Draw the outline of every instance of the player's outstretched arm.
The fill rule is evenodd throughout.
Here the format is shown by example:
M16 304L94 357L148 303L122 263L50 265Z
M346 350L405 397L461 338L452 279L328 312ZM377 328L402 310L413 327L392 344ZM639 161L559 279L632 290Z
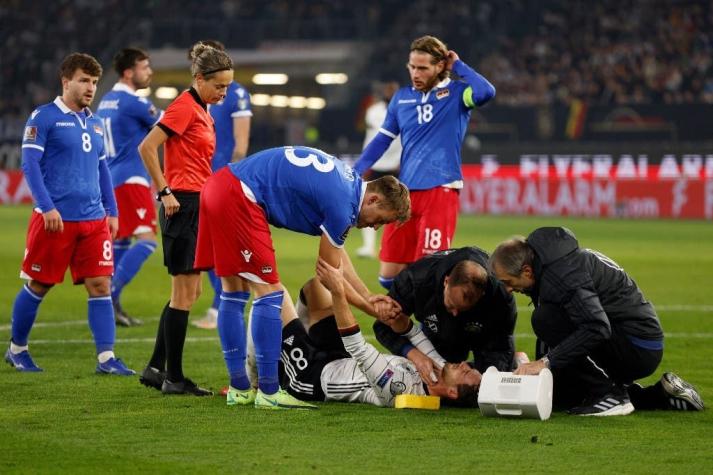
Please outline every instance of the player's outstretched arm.
M326 234L322 234L319 249L319 259L323 260L334 268L340 268L340 273L343 266L342 261L342 257L344 253L343 249L335 247L331 242ZM343 286L347 301L364 312L375 317L375 311L372 304L368 300L368 295L365 299L342 275ZM350 261L347 266L352 266Z

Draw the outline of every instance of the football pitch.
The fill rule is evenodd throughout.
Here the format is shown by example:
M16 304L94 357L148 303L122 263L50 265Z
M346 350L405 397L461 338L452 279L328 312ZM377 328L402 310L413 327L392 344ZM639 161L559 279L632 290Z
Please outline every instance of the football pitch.
M0 473L64 472L69 473L185 472L198 473L550 473L554 472L617 473L707 473L713 468L713 413L662 412L635 412L627 417L585 418L556 413L548 421L484 418L475 410L446 408L439 411L396 410L356 404L322 403L318 411L258 411L250 407L227 407L223 398L166 397L139 384L138 377L96 376L94 348L86 321L86 293L83 287L73 287L67 278L44 301L30 339L31 353L44 373L19 373L4 364L0 368ZM491 251L500 240L546 225L565 225L574 231L582 246L602 251L625 268L656 306L666 335L664 360L656 373L642 383L654 383L664 371L674 371L697 386L706 404L713 405L713 276L713 226L710 222L638 221L558 218L462 216L453 246L476 245ZM124 292L122 302L127 311L145 320L142 327L118 328L116 352L131 368L141 372L150 355L159 313L168 298L170 285L159 250ZM0 207L0 342L9 342L12 303L21 285L17 272L22 258L29 207ZM189 327L183 369L194 381L217 391L227 382L217 332ZM275 229L274 238L280 275L294 298L301 284L313 274L319 239ZM529 321L531 310L526 299L518 295L519 316L516 331L516 347L534 357L534 340ZM354 259L358 272L372 289L378 291L376 260ZM213 294L204 278L204 291L190 318L201 317ZM346 246L353 251L360 243L357 229L352 231ZM373 342L370 318L360 317L365 335Z

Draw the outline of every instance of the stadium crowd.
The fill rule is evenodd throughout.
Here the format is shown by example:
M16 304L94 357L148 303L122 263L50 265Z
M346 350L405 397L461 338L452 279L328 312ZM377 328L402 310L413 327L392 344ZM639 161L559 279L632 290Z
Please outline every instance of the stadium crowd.
M604 0L597 2L554 0L521 0L460 2L444 5L426 0L411 2L397 0L360 2L334 1L295 2L223 1L214 9L206 9L199 0L181 2L118 0L35 2L9 1L0 6L2 57L0 61L0 84L4 92L0 104L3 114L24 116L36 105L54 97L55 66L67 51L77 50L89 37L99 60L104 64L118 47L129 43L152 48L172 45L183 49L197 37L218 37L230 48L251 48L266 40L369 40L374 45L369 77L403 77L403 51L392 46L402 44L404 39L427 33L441 37L465 59L499 86L496 103L514 105L540 105L579 98L600 104L643 103L713 103L713 2L674 0L654 2ZM217 14L224 20L216 24Z

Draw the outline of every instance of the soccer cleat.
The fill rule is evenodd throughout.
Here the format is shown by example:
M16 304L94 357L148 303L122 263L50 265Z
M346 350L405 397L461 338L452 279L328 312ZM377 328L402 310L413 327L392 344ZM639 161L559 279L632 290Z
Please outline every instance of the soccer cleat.
M247 405L255 403L257 391L253 387L246 390L242 390L236 389L231 386L228 389L226 396L226 403L228 406L241 405Z
M120 303L116 301L112 301L113 306L116 325L124 327L139 326L143 324L143 320L129 316L124 310Z
M13 354L9 348L8 348L5 354L4 358L7 363L12 366L18 371L23 372L41 372L43 370L35 364L27 350L21 352L17 354Z
M695 387L685 381L674 373L666 372L661 376L661 385L667 396L670 407L670 409L679 410L700 411L704 410L704 405L703 401Z
M151 366L147 366L143 371L139 379L140 383L144 385L161 391L163 383L166 378L166 373L156 368Z
M125 365L121 359L117 358L111 358L104 363L98 362L96 368L96 373L101 374L113 374L117 375L128 376L134 375L137 373Z
M624 392L622 393L610 393L600 398L587 401L582 405L569 410L567 414L583 416L621 416L630 414L634 411L634 407L627 394Z
M211 307L206 312L205 316L191 323L195 327L203 329L212 330L217 328L217 324L218 310Z
M185 378L184 380L176 382L172 382L167 379L165 379L162 385L161 390L164 395L184 395L182 394L198 396L212 396L213 392L207 389L202 388L198 386L188 378Z
M318 409L318 407L312 404L296 399L286 391L280 388L277 393L270 395L266 395L260 390L257 391L256 397L254 403L256 408L272 410L293 409Z

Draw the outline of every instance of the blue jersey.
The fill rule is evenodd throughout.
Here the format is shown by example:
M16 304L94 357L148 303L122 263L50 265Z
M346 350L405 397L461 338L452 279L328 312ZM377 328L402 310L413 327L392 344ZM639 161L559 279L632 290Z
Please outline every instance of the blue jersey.
M41 152L39 163L43 182L55 207L64 221L82 221L100 219L106 215L100 187L99 170L100 160L105 160L104 143L104 132L101 120L87 108L80 114L69 109L58 96L54 102L39 107L33 111L26 124L22 145L23 149L33 149Z
M252 115L249 92L237 82L232 82L227 89L226 96L224 100L214 105L209 105L209 111L215 122L216 142L215 152L212 159L212 169L214 172L226 165L230 163L235 145L235 140L233 128L233 119L241 117L251 117Z
M242 161L228 165L233 174L251 190L248 197L264 209L269 223L276 226L311 235L320 235L324 233L335 247L342 247L350 228L356 224L366 185L350 166L320 150L308 147L298 146L274 148L254 154Z
M461 145L467 129L472 109L465 104L464 93L470 87L467 83L446 78L430 91L426 92L419 91L410 86L401 88L393 97L388 107L386 118L379 132L391 137L401 136L402 150L399 178L410 190L428 189L462 180L461 163Z
M114 186L119 186L127 182L149 185L150 178L143 164L138 151L138 146L151 128L160 119L161 113L148 99L137 96L135 92L123 83L117 83L100 101L97 112L104 122L105 134L105 148Z

